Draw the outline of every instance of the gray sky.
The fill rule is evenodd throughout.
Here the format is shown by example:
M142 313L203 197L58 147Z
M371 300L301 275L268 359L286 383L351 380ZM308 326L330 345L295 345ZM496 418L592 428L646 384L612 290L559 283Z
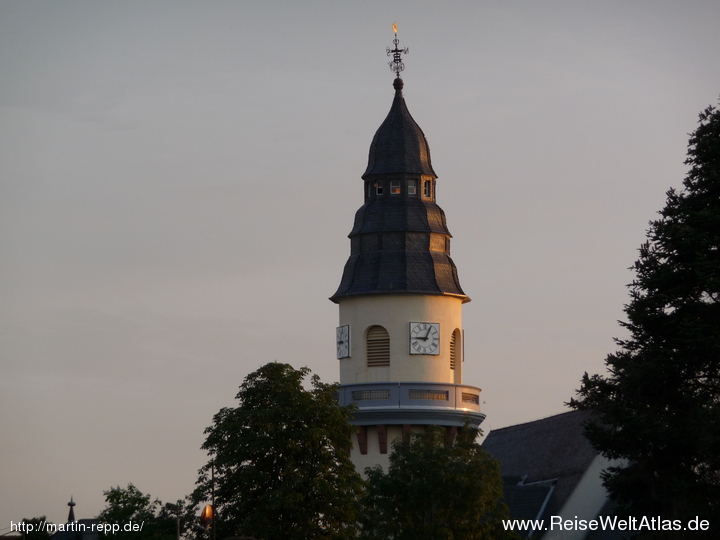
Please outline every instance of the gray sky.
M394 89L384 50L392 41L391 22L398 21L401 44L410 48L404 76L407 106L427 135L438 180L438 202L446 212L462 286L473 301L463 309L466 345L465 382L483 388L485 431L562 412L584 372L602 372L604 356L613 351L637 249L671 186L681 186L687 142L700 110L719 101L720 4L716 0L436 2L7 1L0 8L0 535L13 521L42 514L63 522L71 493L76 498L76 517L92 517L104 507L102 491L129 483L168 502L188 494L203 463L203 431L220 407L233 405L238 385L249 372L272 360L309 367L329 383L339 377L333 344L338 308L327 299L336 291L347 256L353 215L362 202L362 180L371 138L390 108Z

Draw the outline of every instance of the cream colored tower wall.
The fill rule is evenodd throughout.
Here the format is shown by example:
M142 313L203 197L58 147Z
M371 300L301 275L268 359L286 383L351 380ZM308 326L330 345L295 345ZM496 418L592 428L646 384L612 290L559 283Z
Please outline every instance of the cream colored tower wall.
M351 452L351 460L355 465L357 472L365 477L365 468L380 465L386 473L389 466L389 457L392 450L392 442L402 438L403 427L394 425L386 425L387 453L381 455L377 430L377 426L367 426L367 454L361 454L356 436L352 438L353 446ZM411 426L411 432L415 433L423 431L424 427L418 426Z
M391 442L397 438L402 436L402 426L387 426L387 454L380 454L377 426L368 426L367 441L367 454L361 454L358 444L357 438L353 435L353 446L351 452L351 460L355 466L357 472L365 476L364 472L366 467L373 467L380 464L386 473L389 465L389 454L391 450Z
M339 326L349 325L351 334L350 358L340 359L340 383L346 384L381 381L451 383L462 384L462 299L453 296L435 295L388 295L350 297L339 301ZM410 355L410 322L438 323L440 327L440 346L439 355ZM366 335L368 329L375 325L383 326L390 336L390 367L367 368ZM454 371L450 366L450 345L452 334L458 329Z

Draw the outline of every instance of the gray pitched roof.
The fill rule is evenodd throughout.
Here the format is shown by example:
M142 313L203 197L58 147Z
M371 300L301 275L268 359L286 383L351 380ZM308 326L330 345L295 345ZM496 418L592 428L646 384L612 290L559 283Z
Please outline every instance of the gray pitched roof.
M584 473L598 454L583 435L583 425L591 415L585 411L572 411L566 413L530 422L491 431L483 443L483 448L500 461L503 475L521 477L524 484L553 480L556 480L555 486L544 512L544 516L557 515L565 502L577 486Z
M545 482L541 483L527 485L514 483L505 483L503 486L504 499L510 510L510 517L514 519L534 520L538 518L540 512L549 496L551 497L553 490L554 482Z

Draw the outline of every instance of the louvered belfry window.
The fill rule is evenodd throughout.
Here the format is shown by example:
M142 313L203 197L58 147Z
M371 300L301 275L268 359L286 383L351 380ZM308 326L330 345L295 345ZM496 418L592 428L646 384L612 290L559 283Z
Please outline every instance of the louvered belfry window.
M453 370L455 369L456 355L456 351L457 331L454 331L451 336L450 349L450 369Z
M381 326L373 326L368 329L366 340L367 348L367 363L368 367L386 367L390 365L390 340L388 332Z

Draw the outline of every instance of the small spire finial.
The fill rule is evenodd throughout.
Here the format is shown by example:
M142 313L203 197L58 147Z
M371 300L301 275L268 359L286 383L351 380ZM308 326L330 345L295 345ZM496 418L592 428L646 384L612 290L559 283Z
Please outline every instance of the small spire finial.
M74 506L76 506L76 504L73 499L73 497L71 494L71 501L67 504L70 508L68 518L68 523L73 523L77 520L75 520L74 511Z
M401 49L398 47L399 43L397 36L397 23L394 22L392 26L395 37L393 41L395 48L390 50L390 47L386 47L387 56L393 56L393 60L387 63L390 67L391 71L395 72L397 78L400 79L400 72L404 70L405 66L402 60L401 54L409 54L409 48L405 48Z

